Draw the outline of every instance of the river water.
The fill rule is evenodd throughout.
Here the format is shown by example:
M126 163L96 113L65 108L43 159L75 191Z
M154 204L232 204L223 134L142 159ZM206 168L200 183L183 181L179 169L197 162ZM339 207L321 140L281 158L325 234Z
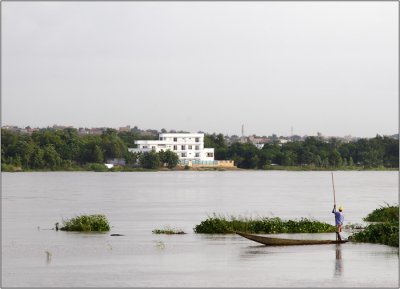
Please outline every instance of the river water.
M293 287L399 287L398 248L374 244L357 244L267 247L235 235L214 235L194 234L193 227L214 213L246 217L275 216L285 219L312 218L334 224L332 211L333 197L330 172L243 171L203 172L182 171L178 172L96 173L92 172L2 173L2 287L18 286L39 287ZM398 203L398 172L334 172L337 204L344 204L345 224L362 222L362 218L381 205ZM82 214L104 213L112 224L111 232L106 234L73 233L50 230L56 222ZM167 226L183 229L187 235L156 235L151 232ZM293 234L291 238L310 238L335 239L334 234ZM109 235L113 233L124 234L118 238Z

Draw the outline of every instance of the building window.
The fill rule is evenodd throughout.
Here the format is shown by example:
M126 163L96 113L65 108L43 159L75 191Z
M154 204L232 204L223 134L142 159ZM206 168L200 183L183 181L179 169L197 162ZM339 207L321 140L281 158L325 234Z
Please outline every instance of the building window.
M213 157L213 153L207 153L207 157Z
M200 148L197 144L195 147L195 150L199 150Z
M177 150L177 145L174 145L173 148L173 150Z
M147 149L148 147L144 145L142 147L143 149Z
M195 153L195 157L200 157L200 153Z
M154 146L152 146L152 150L155 150L157 148Z
M200 142L200 138L195 138L195 142Z
M184 145L182 145L181 148L182 150L186 150L186 146Z
M186 153L182 153L182 157L187 157L187 154Z
M177 142L177 138L175 136L173 139L174 142Z
M192 145L189 145L188 148L188 150L192 150Z

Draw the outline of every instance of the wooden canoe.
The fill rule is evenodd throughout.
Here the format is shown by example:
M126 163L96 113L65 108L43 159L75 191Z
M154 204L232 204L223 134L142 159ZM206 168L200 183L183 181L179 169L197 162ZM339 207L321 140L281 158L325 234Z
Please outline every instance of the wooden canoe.
M333 240L307 240L289 239L277 238L261 236L245 233L240 232L236 232L236 234L253 241L263 244L267 246L278 246L299 245L307 245L328 244L339 244L348 242L348 240L337 241Z

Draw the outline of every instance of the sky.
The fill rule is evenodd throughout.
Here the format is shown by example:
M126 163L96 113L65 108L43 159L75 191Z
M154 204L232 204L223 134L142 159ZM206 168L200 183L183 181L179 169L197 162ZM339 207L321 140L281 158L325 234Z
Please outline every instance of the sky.
M45 2L2 2L2 10L2 51L1 124L6 125L45 127L55 124L79 127L119 127L130 125L144 129L198 131L241 135L242 124L246 135L300 135L315 135L373 137L377 134L388 135L398 133L399 89L399 11L397 2L148 2Z

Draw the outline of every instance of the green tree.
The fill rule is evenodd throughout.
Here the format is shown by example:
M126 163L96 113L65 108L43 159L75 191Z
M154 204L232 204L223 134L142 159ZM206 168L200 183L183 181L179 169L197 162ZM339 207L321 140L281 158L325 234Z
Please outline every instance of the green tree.
M125 143L118 137L117 132L116 130L112 129L107 129L101 136L101 147L104 153L105 159L122 158L126 153L128 149Z
M34 146L30 161L32 170L33 169L43 169L45 166L44 155L44 151L38 146Z
M282 165L286 166L290 166L295 165L296 161L296 156L295 152L294 152L290 150L287 150L283 152L282 161Z
M332 166L336 167L340 167L342 165L343 161L339 152L336 148L332 150L329 156L329 162Z
M159 154L154 151L149 151L151 152L146 152L141 154L140 157L140 163L143 168L150 169L157 169L161 167L161 163L160 159Z
M79 137L77 130L72 128L68 128L60 132L60 137L62 141L62 145L61 143L59 150L55 147L61 158L65 160L69 160L79 162L79 159L80 151L83 145L82 143L83 139L83 137Z
M34 151L34 145L32 142L28 142L24 140L20 140L22 141L19 141L16 147L16 153L20 156L21 162L23 168L28 169L31 167L31 161L32 155Z
M132 166L136 165L139 159L139 153L130 152L128 151L125 156L125 160L126 164Z
M349 166L352 167L354 166L354 162L352 157L350 157L348 163Z
M179 163L179 159L178 155L174 152L169 150L165 151L161 150L159 153L159 156L161 164L165 164L169 169L175 168L178 164Z
M58 153L57 152L54 147L54 145L49 144L45 146L43 150L43 156L44 166L51 169L56 169L60 167L62 162L62 160Z

